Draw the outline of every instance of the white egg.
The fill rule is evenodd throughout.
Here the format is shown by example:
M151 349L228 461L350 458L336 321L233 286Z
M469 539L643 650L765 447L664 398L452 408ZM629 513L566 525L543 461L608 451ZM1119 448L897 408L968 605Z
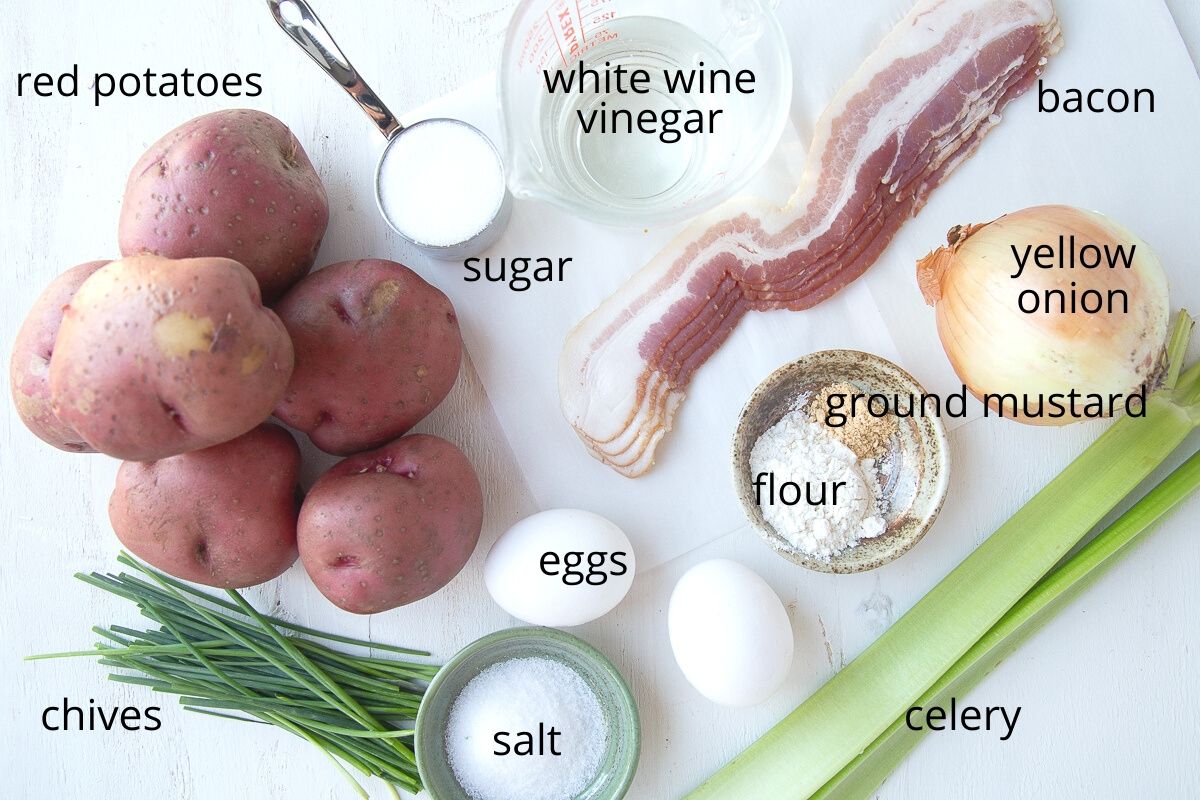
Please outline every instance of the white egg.
M789 618L778 596L760 576L740 563L723 559L712 559L692 567L678 581L671 596L668 614L669 637L676 661L687 679L702 695L716 703L731 706L749 706L762 702L775 692L787 675L793 658L794 640Z
M599 515L578 509L552 509L535 514L520 521L503 534L491 549L484 566L485 584L493 599L509 614L529 624L560 627L581 625L608 613L624 598L632 583L635 571L635 558L629 539L617 525Z

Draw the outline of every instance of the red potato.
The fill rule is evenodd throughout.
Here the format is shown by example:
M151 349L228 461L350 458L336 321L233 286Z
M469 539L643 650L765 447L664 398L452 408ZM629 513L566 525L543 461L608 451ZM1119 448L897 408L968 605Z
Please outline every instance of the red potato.
M210 256L231 258L247 266L258 280L265 301L272 302L312 269L329 217L326 191L303 148L287 126L271 115L254 110L238 109L211 113L188 121L165 135L144 153L130 173L122 206L118 234L123 256L147 253L176 259Z
M15 338L10 363L10 385L15 408L25 425L42 440L60 449L72 452L95 452L72 427L59 420L52 410L48 382L49 365L64 309L80 286L92 273L110 262L105 259L77 265L56 277L36 300Z
M301 454L290 434L278 425L264 424L235 439L213 447L147 463L126 461L121 465L109 506L110 521L119 540L133 554L162 571L189 581L224 588L241 588L262 583L284 573L297 558L296 532Z
M411 435L339 462L319 478L303 501L298 526L298 545L302 563L320 592L341 609L362 614L381 612L427 597L446 585L467 563L479 539L483 513L483 494L471 463L453 444L432 435Z
M48 374L53 412L96 450L127 460L150 461L218 444L241 435L265 420L285 389L293 367L293 350L285 329L275 314L261 304L258 286L250 272L237 262L219 258L172 260L151 256L136 256L115 261L96 271L81 285L65 309Z
M407 267L389 260L369 259L337 263L320 269L296 285L276 307L295 345L296 367L286 393L274 413L283 421L308 434L315 445L326 452L344 455L379 446L405 433L444 400L456 380L462 356L462 341L454 309L448 298Z

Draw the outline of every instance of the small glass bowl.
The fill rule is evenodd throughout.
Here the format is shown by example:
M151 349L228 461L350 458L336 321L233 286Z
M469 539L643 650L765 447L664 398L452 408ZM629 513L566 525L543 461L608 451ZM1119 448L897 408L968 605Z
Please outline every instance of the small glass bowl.
M466 646L442 667L428 687L416 718L415 751L418 769L424 786L433 800L471 800L458 782L448 762L445 746L446 725L453 704L466 685L488 666L512 659L536 657L551 659L575 670L596 695L604 714L608 732L607 747L595 776L575 800L620 800L628 790L636 771L640 753L640 726L636 704L624 679L611 662L597 650L577 637L553 628L521 627L492 633Z

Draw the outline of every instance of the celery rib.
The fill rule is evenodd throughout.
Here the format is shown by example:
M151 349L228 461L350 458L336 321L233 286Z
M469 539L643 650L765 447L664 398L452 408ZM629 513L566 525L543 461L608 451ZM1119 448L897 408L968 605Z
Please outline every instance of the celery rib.
M952 697L961 697L1039 630L1061 609L1106 572L1160 520L1200 487L1200 453L1196 453L1136 504L1029 592L915 704L920 706L943 705ZM846 800L870 797L874 791L924 737L926 731L914 731L908 728L903 717L899 717L874 743L813 796L810 800Z
M1200 423L1200 370L1196 366L1181 373L1176 366L1184 357L1193 320L1181 311L1169 341L1167 358L1168 384L1148 396L1144 418L1119 418L1089 447L871 645L799 707L690 794L689 800L736 797L740 800L775 800L811 797L882 736L905 710L913 706L1098 524L1178 448Z

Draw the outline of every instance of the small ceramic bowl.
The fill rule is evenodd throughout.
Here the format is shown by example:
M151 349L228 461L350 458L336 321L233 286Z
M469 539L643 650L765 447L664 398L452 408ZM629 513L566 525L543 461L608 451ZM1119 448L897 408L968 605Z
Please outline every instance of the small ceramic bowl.
M468 645L441 668L430 684L418 712L415 737L415 753L419 772L424 786L433 800L471 800L456 779L447 761L445 734L448 717L453 704L466 685L488 666L511 659L536 657L552 659L574 670L595 693L604 712L608 735L607 747L595 777L574 800L620 800L629 788L637 768L640 751L640 725L636 705L624 678L606 657L581 639L553 628L523 627L494 632Z
M742 411L734 437L732 457L735 487L743 508L759 533L777 553L796 563L819 572L846 574L870 570L892 561L913 547L924 535L938 515L946 493L949 461L947 437L939 417L898 417L898 430L887 447L893 465L881 489L887 501L886 531L877 537L865 540L825 560L799 551L766 521L756 500L749 462L750 453L759 437L795 407L797 399L807 394L816 394L829 385L842 382L852 384L865 394L900 395L923 395L921 384L894 363L873 354L851 350L829 350L810 354L775 371L756 388Z

